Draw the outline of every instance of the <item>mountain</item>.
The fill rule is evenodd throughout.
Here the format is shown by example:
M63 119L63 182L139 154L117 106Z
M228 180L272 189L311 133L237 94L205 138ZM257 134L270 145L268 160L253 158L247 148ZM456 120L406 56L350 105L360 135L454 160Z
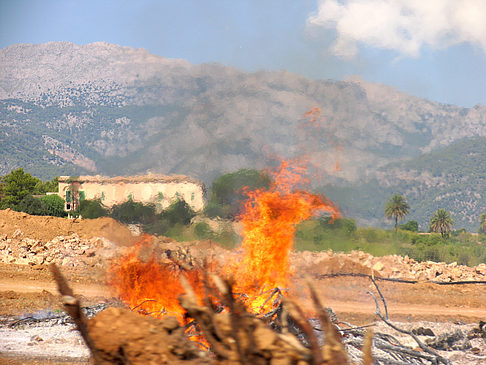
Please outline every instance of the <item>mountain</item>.
M146 173L181 173L199 178L208 183L219 174L246 167L261 168L275 164L275 158L292 158L307 155L314 175L313 184L339 196L349 214L356 213L361 222L382 224L384 193L400 192L412 194L415 184L419 196L426 187L437 191L438 185L422 185L409 165L457 141L486 136L486 106L464 108L432 102L409 95L386 86L355 79L345 81L313 80L283 71L277 72L263 71L249 73L219 64L193 65L186 61L155 56L144 50L103 43L95 43L81 46L66 42L54 42L43 44L17 44L0 50L0 176L19 166L44 179L61 174L95 174L118 175ZM482 208L475 197L476 210ZM428 167L419 170L427 176ZM408 172L415 180L407 180ZM420 216L429 214L426 208ZM452 164L461 163L453 158Z

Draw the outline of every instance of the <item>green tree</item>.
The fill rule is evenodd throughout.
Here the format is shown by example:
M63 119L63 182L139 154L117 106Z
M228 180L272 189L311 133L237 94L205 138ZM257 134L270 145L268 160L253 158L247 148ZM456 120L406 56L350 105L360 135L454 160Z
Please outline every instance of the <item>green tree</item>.
M40 200L44 203L44 208L43 215L55 216L59 217L63 217L67 215L66 211L64 209L64 200L56 194L49 195L41 196Z
M79 176L70 176L68 180L65 182L69 183L69 189L68 187L69 195L69 201L68 201L71 205L71 211L77 212L79 211L80 199L80 195L79 190L81 186L81 183L79 179Z
M413 220L411 220L404 224L400 225L399 226L400 229L414 232L418 232L418 222Z
M38 198L34 197L30 194L26 194L19 203L12 207L15 211L24 212L31 215L45 215L46 209L45 203Z
M123 223L130 224L147 224L153 222L155 219L155 204L144 204L140 202L136 202L130 199L123 203L118 205L114 205L111 209L110 216L115 219Z
M449 212L444 209L438 209L430 220L430 229L434 232L438 233L440 232L442 237L443 237L450 232L454 222Z
M169 223L173 225L178 223L184 225L188 225L191 221L195 214L192 208L188 205L186 201L182 199L179 199L174 202L165 210L160 214L161 217L167 219Z
M35 187L41 180L34 177L28 173L24 172L23 168L17 168L19 169L13 170L2 178L2 193L0 199L0 209L13 208L22 201L23 198L30 194L30 195L34 194Z
M58 190L58 181L59 177L55 177L50 181L43 182L39 180L34 188L33 194L36 195L46 194L48 192L57 192Z
M84 200L80 202L80 207L79 211L80 215L84 218L93 219L109 215L108 214L108 210L105 207L101 202L101 199L94 200Z
M479 231L480 234L486 234L486 213L482 213L480 216L479 220L480 224Z
M144 230L149 233L154 234L159 234L171 236L176 232L180 232L183 226L186 226L190 224L192 219L195 215L195 213L189 205L183 199L179 199L174 202L166 209L156 216L156 220L154 223L145 225Z
M407 202L404 197L399 194L394 194L389 200L386 204L385 209L385 217L389 219L395 219L395 231L398 227L398 221L403 220L408 213L410 208Z
M205 212L209 217L218 216L225 218L235 218L240 212L242 204L247 198L247 192L262 188L266 188L270 186L271 180L268 175L260 171L252 169L242 169L235 172L222 175L214 180L212 184L210 198Z

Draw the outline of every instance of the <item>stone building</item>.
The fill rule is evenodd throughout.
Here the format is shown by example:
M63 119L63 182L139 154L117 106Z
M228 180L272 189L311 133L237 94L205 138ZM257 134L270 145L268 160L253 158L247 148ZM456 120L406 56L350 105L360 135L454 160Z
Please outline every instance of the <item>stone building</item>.
M204 187L201 181L180 175L175 175L171 176L150 174L141 176L129 176L107 177L97 175L95 176L59 176L59 182L58 195L65 200L65 210L70 211L77 209L76 204L85 199L93 200L100 199L103 204L108 207L125 202L130 199L134 201L146 203L155 203L158 212L166 208L177 199L183 199L196 211L201 211L204 207Z

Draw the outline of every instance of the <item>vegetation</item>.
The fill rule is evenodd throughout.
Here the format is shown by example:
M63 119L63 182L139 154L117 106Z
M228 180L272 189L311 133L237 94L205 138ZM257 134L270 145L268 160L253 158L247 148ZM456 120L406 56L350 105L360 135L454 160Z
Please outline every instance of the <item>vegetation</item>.
M418 232L418 222L413 220L411 220L404 224L398 226L399 229L405 230L413 232Z
M59 216L61 214L57 208L59 205L59 200L52 198L42 201L34 197L34 195L41 195L50 192L58 191L58 178L45 182L25 172L21 167L12 171L0 179L0 209L4 209L9 208L31 214L42 215L47 215L50 211Z
M56 195L47 195L40 197L35 197L30 194L28 194L17 204L11 209L15 209L13 210L24 212L31 215L37 215L50 216L65 217L67 214L64 209L64 200Z
M80 201L79 214L84 218L91 219L100 218L98 217L108 216L109 210L102 204L101 199L91 200L86 200Z
M122 204L115 205L111 208L110 215L113 218L123 223L128 224L149 224L154 222L155 218L155 204L144 204L140 202L136 202L130 199Z
M386 204L385 209L385 215L387 219L393 218L395 221L395 230L399 229L398 228L398 220L403 220L408 213L410 208L407 202L404 197L398 194L394 194Z
M444 209L438 209L430 220L430 230L437 233L440 233L443 238L446 235L450 232L454 222L449 212Z
M2 177L0 208L4 209L8 207L13 208L21 202L25 197L37 193L34 191L39 180L27 173L26 174L22 168L19 168Z
M479 221L480 225L479 228L478 233L482 234L486 234L486 213L482 213L480 216Z
M266 188L270 186L271 181L270 177L261 171L250 169L242 169L232 173L224 174L214 180L211 189L210 197L205 213L210 217L214 217L218 216L227 219L233 219L238 216L243 202L247 199L247 192L262 188Z
M297 227L295 249L300 250L323 251L330 249L337 252L349 252L353 250L360 250L376 256L393 255L406 255L418 261L442 261L447 263L456 262L460 264L473 266L486 262L486 236L476 236L463 230L453 231L448 238L435 233L425 234L400 229L391 231L372 227L357 227L351 230L353 219L345 218L335 221L335 225L322 223L329 219L317 218L300 223Z
M393 231L370 227L358 227L354 219L346 217L334 220L329 217L321 217L308 220L297 225L295 249L300 250L311 250L315 251L330 250L345 252L360 250L378 256L393 254L406 255L418 261L430 260L434 261L455 262L467 265L476 265L486 261L486 213L481 215L479 235L474 235L463 229L451 231L453 221L448 211L440 208L430 220L430 228L434 233L418 233L418 222L413 220L401 225L396 224L403 219L410 209L407 202L400 195L394 194L386 206L390 217L395 219L396 226ZM96 218L104 216L110 216L124 223L140 224L145 232L163 235L179 240L209 239L228 247L235 247L242 239L234 232L232 220L238 215L238 207L245 198L243 186L248 186L252 190L271 185L269 177L255 170L240 170L216 179L211 190L211 199L204 212L197 215L184 200L176 200L165 210L157 214L154 205L129 200L110 209L104 206L100 200L81 200L78 213L85 218ZM63 199L56 195L34 196L49 190L57 190L57 180L43 182L20 169L16 169L1 179L0 202L13 209L35 215L65 216ZM226 217L227 219L212 220L211 217Z
M39 198L44 205L44 211L42 215L47 215L52 216L63 217L67 215L64 209L64 200L56 194L52 194L50 195L46 195Z
M174 202L165 210L155 216L152 222L144 227L144 230L153 234L160 234L174 238L183 237L182 232L184 227L190 225L191 221L195 214L191 207L182 199L179 199Z

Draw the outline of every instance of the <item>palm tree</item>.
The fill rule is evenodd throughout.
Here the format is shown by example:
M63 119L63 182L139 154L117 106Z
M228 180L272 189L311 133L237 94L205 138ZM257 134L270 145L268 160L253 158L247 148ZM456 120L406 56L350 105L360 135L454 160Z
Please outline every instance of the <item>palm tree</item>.
M394 194L389 200L386 204L385 209L385 217L389 219L393 218L395 221L395 231L398 227L398 221L404 219L409 212L410 207L404 197L399 194Z
M444 209L438 209L430 220L430 226L431 230L437 233L440 232L442 237L450 232L454 222L449 212Z

